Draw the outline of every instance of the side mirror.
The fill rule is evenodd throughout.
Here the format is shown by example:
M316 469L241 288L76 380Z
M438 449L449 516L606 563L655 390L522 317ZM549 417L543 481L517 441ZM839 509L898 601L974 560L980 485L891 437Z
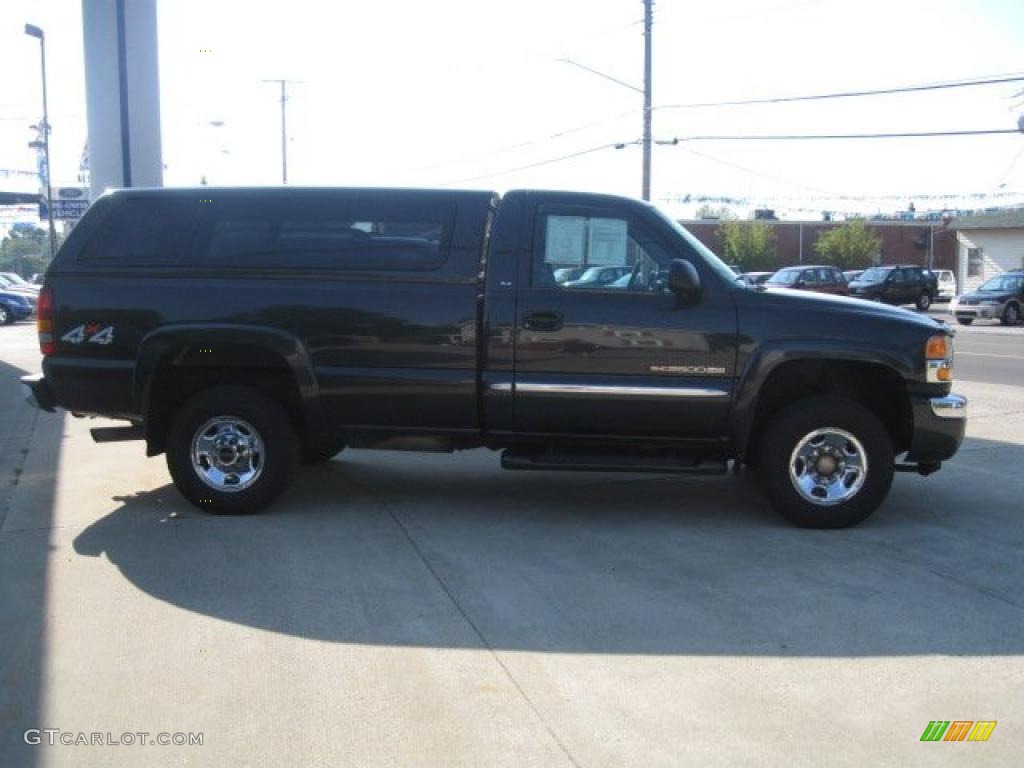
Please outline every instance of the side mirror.
M701 285L699 276L694 266L688 261L681 259L674 259L670 264L668 272L668 284L669 290L686 303L691 304L699 300L701 293Z

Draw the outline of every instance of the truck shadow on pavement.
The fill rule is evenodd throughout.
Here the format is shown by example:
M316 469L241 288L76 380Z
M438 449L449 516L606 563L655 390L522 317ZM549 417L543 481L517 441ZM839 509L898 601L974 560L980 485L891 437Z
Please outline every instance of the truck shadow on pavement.
M832 532L797 530L777 519L747 477L687 478L502 472L494 455L424 456L346 452L337 460L302 472L292 490L264 515L240 518L212 517L190 508L169 485L120 500L118 508L83 531L73 543L78 555L108 558L132 584L156 598L197 613L289 635L341 643L577 653L713 655L854 656L921 654L982 655L1024 653L1024 562L1020 506L1024 483L1019 475L995 483L987 456L999 454L1010 464L1024 458L1022 446L971 439L960 459L930 479L901 474L885 507L860 528Z

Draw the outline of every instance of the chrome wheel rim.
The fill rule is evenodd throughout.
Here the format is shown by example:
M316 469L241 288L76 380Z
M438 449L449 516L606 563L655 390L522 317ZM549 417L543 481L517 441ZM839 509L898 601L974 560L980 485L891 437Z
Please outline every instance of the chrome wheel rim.
M207 421L195 431L191 445L191 460L194 471L205 484L217 491L230 493L244 490L257 481L263 470L265 462L265 448L260 435L251 424L239 418L231 416L219 416Z
M827 507L849 501L860 491L866 481L868 470L868 458L861 442L850 433L835 427L826 427L810 432L800 440L791 455L789 463L789 475L794 488L803 499L817 506Z

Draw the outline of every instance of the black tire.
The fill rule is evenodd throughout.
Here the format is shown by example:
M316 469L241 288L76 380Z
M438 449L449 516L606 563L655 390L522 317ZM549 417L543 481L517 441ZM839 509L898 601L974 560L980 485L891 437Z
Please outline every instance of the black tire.
M894 452L890 436L881 421L870 411L855 400L834 395L817 395L799 401L778 412L767 426L760 442L758 473L762 484L775 509L789 521L800 527L824 529L842 528L857 524L872 514L884 500L891 486L894 474ZM850 498L828 506L810 501L800 494L790 476L790 457L805 438L817 429L836 428L853 436L862 446L867 462L862 485Z
M302 451L302 460L304 464L315 464L326 463L344 450L347 444L345 440L338 438L331 440L322 437L320 440L311 441L303 446Z
M1021 320L1021 310L1019 305L1013 301L1007 304L1000 320L1003 325L1010 326L1014 326L1019 324Z
M968 326L972 324L975 318L967 317L957 317L957 322L962 325Z
M216 514L246 514L258 511L275 499L291 482L299 463L299 448L293 427L284 409L274 400L255 389L245 387L225 386L200 392L187 401L176 414L168 437L166 454L167 466L177 488L185 498L198 508ZM192 445L199 429L210 421L219 417L242 420L253 428L262 442L260 469L252 484L240 490L218 490L202 479L192 460Z
M916 307L919 311L927 311L930 307L932 303L932 298L930 293L926 291L922 291L920 295L917 298L915 303Z
M0 304L0 325L12 324L14 321L13 315L8 308L4 305Z

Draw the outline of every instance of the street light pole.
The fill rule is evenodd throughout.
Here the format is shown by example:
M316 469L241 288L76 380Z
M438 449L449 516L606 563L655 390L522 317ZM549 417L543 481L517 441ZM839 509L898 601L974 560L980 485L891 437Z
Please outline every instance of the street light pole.
M643 119L643 153L642 196L643 200L649 201L651 192L652 139L652 32L653 0L644 0L645 17L644 22L644 96Z
M282 184L287 185L287 141L286 118L286 81L281 80L280 84L281 90L281 95L280 99L281 105L281 130L282 152Z
M56 239L53 210L49 140L50 126L48 117L45 45L45 36L42 28L26 23L24 31L28 35L40 40L43 108L43 131L44 153L46 172L45 176L47 208L49 231L50 256L51 260L55 257L56 245Z
M301 81L295 81L283 79L267 79L262 82L278 83L280 87L281 125L282 165L282 184L287 184L287 139L286 116L287 86L289 83L294 84Z

